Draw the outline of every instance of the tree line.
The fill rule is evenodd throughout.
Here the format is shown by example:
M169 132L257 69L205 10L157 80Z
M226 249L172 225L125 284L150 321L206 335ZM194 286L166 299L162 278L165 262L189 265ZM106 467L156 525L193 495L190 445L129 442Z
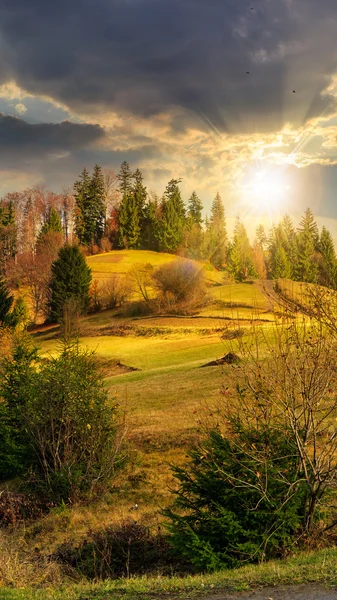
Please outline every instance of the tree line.
M141 249L178 254L192 259L209 260L215 268L226 270L237 282L252 278L273 279L283 278L319 284L336 289L337 285L337 260L332 236L325 227L319 230L312 212L308 207L297 227L287 215L267 232L262 224L258 225L253 243L249 240L244 223L240 218L236 219L233 235L228 236L224 203L218 192L213 200L210 214L204 217L203 205L195 190L185 203L180 192L180 179L170 179L161 198L155 193L146 189L140 168L133 172L125 160L117 175L96 165L91 174L84 168L70 193L56 194L40 188L8 194L0 201L0 273L15 279L21 269L24 274L37 268L42 275L51 266L64 242L79 243L88 254L115 249Z

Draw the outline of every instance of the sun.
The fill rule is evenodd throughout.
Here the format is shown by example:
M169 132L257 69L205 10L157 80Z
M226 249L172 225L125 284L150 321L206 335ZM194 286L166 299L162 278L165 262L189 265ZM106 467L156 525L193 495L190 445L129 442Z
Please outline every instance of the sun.
M244 198L251 208L259 211L274 212L282 209L287 200L289 186L285 175L279 172L275 172L272 170L259 170L245 183L243 190Z

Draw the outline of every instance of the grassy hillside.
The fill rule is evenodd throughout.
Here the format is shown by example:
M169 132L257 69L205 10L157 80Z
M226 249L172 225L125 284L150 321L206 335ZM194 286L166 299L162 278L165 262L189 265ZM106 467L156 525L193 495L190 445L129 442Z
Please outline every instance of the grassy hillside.
M116 274L125 275L136 263L149 263L155 267L157 267L177 259L176 255L155 252L144 250L119 250L87 257L87 262L91 269L93 279L103 280L108 278L112 274Z
M199 265L206 270L210 300L207 305L190 315L150 315L146 317L131 317L121 311L107 310L84 318L81 345L96 352L99 358L112 396L117 397L122 409L126 411L128 438L133 449L130 467L114 485L110 493L91 507L79 506L56 509L36 523L16 528L14 533L0 530L0 555L7 584L58 582L64 578L57 565L43 567L43 557L52 553L63 543L70 540L80 543L86 536L89 529L95 531L112 524L119 524L131 519L144 523L155 530L162 521L160 510L171 501L172 478L170 463L184 464L187 448L200 437L205 419L211 418L221 402L221 386L234 386L235 382L231 365L203 366L221 357L229 351L237 351L238 335L249 341L252 327L262 328L266 337L271 336L276 314L275 304L260 282L237 284L225 282L222 274L207 266ZM155 266L176 260L174 256L143 251L120 251L94 256L87 259L93 271L93 278L98 278L103 283L112 273L125 277L131 266L141 262L149 262ZM49 355L58 351L58 327L49 327L34 331L33 336L42 353ZM36 562L32 559L36 551L42 560ZM130 509L137 502L137 513L130 513ZM10 557L5 564L4 556Z

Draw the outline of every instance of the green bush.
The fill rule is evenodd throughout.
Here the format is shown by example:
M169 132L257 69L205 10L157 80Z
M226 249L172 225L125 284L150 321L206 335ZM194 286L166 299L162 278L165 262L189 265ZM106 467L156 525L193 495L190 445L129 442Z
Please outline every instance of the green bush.
M120 451L123 434L123 429L116 404L110 401L94 355L79 350L78 345L64 345L60 356L46 360L39 360L35 351L30 349L27 342L20 341L14 351L12 359L5 360L3 368L3 380L1 388L0 437L4 449L0 463L0 476L2 480L30 471L30 481L34 483L36 488L55 501L71 502L92 496L104 490L117 469L124 461Z
M223 567L233 567L245 563L278 556L293 543L295 533L302 528L304 517L304 502L307 490L305 482L298 480L299 463L296 448L290 431L268 427L245 427L239 420L233 421L225 437L217 428L211 430L203 442L189 452L190 463L187 468L174 467L174 474L179 483L175 505L163 513L169 518L170 541L173 547L202 571L210 571ZM289 488L289 482L293 482L293 488Z

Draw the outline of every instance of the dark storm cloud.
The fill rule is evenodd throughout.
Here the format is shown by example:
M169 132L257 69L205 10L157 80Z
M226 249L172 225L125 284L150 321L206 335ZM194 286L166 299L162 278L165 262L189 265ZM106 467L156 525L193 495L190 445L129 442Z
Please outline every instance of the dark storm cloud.
M31 161L52 154L78 150L99 140L105 137L105 132L100 126L87 124L77 124L66 121L57 124L51 123L32 124L28 123L22 119L11 116L6 116L0 113L0 156L3 158L9 157L11 161L14 156Z
M222 130L237 131L276 130L287 121L299 124L309 117L331 109L332 98L320 99L320 93L326 86L337 59L335 42L337 27L336 0L206 0L94 0L0 0L0 76L3 82L12 79L33 93L46 94L65 103L74 109L96 110L100 107L132 112L144 116L167 110L173 105L185 107Z

